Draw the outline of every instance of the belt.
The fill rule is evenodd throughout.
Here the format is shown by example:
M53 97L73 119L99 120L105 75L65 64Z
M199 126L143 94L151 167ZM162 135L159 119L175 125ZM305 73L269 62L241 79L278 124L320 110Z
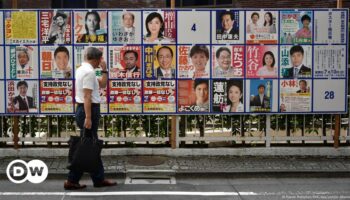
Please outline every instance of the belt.
M101 104L97 103L91 103L91 106L99 106ZM77 103L78 106L83 106L85 104L83 103Z

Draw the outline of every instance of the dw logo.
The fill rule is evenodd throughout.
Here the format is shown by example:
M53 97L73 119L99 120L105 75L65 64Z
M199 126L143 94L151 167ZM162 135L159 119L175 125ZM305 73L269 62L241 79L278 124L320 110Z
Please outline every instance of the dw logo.
M18 159L11 162L7 167L6 172L8 179L14 183L19 184L24 182L27 180L32 183L33 183L37 184L42 182L47 178L48 172L48 168L44 162L40 160L33 160L27 163L25 161L21 160Z

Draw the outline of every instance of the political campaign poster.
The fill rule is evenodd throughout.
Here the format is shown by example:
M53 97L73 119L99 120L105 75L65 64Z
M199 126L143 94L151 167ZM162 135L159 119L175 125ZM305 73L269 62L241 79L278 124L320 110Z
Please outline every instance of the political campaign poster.
M280 73L281 71L280 77L283 78L308 78L312 77L312 46L308 45L282 45L284 46L280 46Z
M34 79L38 78L38 71L39 67L38 62L38 47L36 46L7 46L6 49L6 75L7 79Z
M267 10L263 11L246 11L246 43L249 44L277 44L278 42L278 30L279 26L278 17L278 12L276 11L270 11Z
M71 13L70 11L56 10L48 10L46 11L40 11L39 18L40 19L39 24L40 43L43 44L70 44L72 43L71 39L72 35L72 22Z
M38 94L39 88L38 81L30 80L17 80L19 81L12 80L8 80L6 83L6 96L7 102L6 106L7 110L7 113L36 113L38 112L39 104L39 99Z
M35 11L5 11L5 40L6 44L34 44L38 43L37 38L38 34L37 33L37 26L38 28L37 21L37 12Z
M109 83L109 113L141 113L142 111L142 96L143 98L142 89L142 81L140 80L110 80Z
M0 79L4 79L5 77L5 72L6 68L4 66L1 70L0 68ZM4 47L2 46L0 46L0 55L4 55ZM0 56L0 63L3 63L4 65L4 61L6 58L4 56Z
M72 61L72 47L70 46L41 46L40 49L40 65L41 78L46 79L46 78L59 79L69 79L73 78Z
M289 11L281 11L280 21L281 25L280 38L280 43L283 44L311 44L312 42L313 33L312 29L313 25L313 12L311 11L303 11L291 10Z
M240 78L244 77L244 65L245 53L245 49L243 45L232 45L220 46L216 45L218 46L212 46L212 77L217 78Z
M314 11L315 20L314 25L315 34L314 37L314 43L319 44L321 43L326 44L336 43L337 44L346 44L347 36L348 38L346 23L347 19L346 12L345 10L339 11L334 12L336 11L329 9L331 10L323 11Z
M247 92L247 104L249 101L249 106L248 108L249 112L270 112L272 111L273 103L273 97L277 95L277 93L274 93L273 87L274 83L273 80L269 79L263 79L261 80L257 79L253 79L248 82L245 83L247 83L246 88L250 88Z
M176 81L174 80L144 80L143 91L143 112L146 113L172 113L176 112Z
M229 80L213 80L212 83L212 111L215 112L225 113L240 112L244 112L244 100L243 79L233 79Z
M74 111L74 100L73 85L73 81L71 80L41 80L40 83L40 112L43 113L73 113Z
M315 45L314 48L314 69L313 74L314 72L314 78L346 78L347 69L346 52L347 49L345 45L336 45L332 46L328 45Z
M74 39L75 43L107 43L108 38L107 23L107 11L100 11L93 10L89 11L75 11L74 14Z
M142 56L141 51L142 47L140 46L110 46L109 49L109 78L114 79L141 79L142 77Z
M272 45L248 45L246 51L246 59L247 57L246 66L246 77L249 78L277 78L278 76L278 68L279 70L278 61L278 46Z
M176 41L176 12L174 11L169 10L165 11L157 10L159 11L155 11L145 10L147 11L143 11L143 43L146 44L168 44L175 43Z
M290 79L288 80L280 80L280 100L279 111L282 112L311 112L311 107L312 81L308 79Z
M4 114L5 112L5 100L4 98L1 102L0 100L0 114ZM3 96L5 93L5 83L4 81L0 81L0 92Z
M176 47L173 45L145 45L144 48L144 67L145 65L144 74L146 79L175 79L176 77Z
M109 11L109 16L108 20L109 26L109 44L141 44L141 11L132 11L124 10L122 11Z
M202 112L210 112L210 81L207 79L197 79L193 80L178 80L178 111L179 113Z
M74 46L74 58L75 64L74 62L75 69L76 69L81 66L81 65L84 61L85 50L91 46L82 45L78 45L80 46ZM107 46L97 45L99 46L92 46L96 48L98 48L101 52L102 50L103 56L102 54L102 59L107 62ZM96 74L98 75L102 75L98 72L102 69L100 69L99 68L95 70L99 73Z
M210 58L211 60L210 51L210 46L208 45L179 45L178 48L178 78L209 78L210 76Z
M232 44L239 43L244 43L244 12L236 10L218 10L214 12L212 12L212 34L212 43L217 44L224 44L228 43Z

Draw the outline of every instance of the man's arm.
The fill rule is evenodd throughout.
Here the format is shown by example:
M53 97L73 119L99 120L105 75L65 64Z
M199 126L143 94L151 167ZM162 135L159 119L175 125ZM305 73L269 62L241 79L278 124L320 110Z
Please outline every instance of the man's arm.
M92 90L84 88L83 90L84 96L84 104L85 118L84 127L87 129L91 129L92 124L91 117L91 100L92 102L91 98Z
M108 73L102 73L102 77L98 79L99 86L100 88L104 88L108 85L107 84ZM106 71L106 62L104 61L103 60L100 64L100 66L102 70L102 71Z

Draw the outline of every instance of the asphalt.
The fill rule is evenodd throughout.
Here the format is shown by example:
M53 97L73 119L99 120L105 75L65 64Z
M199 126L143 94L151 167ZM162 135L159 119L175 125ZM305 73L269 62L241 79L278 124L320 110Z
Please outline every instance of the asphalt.
M103 156L102 158L106 174L111 174L124 175L131 170L170 170L177 174L256 174L277 173L281 174L286 173L300 173L309 174L314 173L335 174L337 173L350 175L350 157L327 157L319 156L315 157L307 156L153 156ZM0 175L5 175L7 166L10 162L16 159L20 159L25 161L29 161L35 159L41 159L48 167L49 171L49 175L66 175L68 171L66 168L67 164L67 157L58 157L40 158L25 156L27 157L12 157L0 158Z

